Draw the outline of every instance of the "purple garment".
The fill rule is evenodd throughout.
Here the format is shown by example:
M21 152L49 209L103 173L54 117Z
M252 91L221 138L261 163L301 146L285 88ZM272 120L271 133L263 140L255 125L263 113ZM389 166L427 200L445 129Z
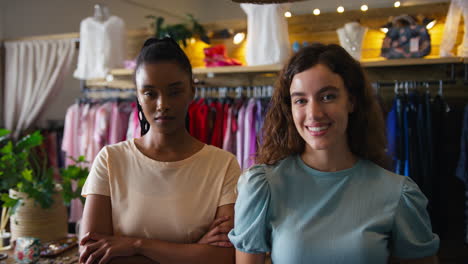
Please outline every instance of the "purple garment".
M262 143L263 135L262 136L263 122L263 108L261 100L257 99L259 100L256 100L256 127L256 132L259 145L263 144Z
M235 138L234 139L235 135L232 132L233 110L233 106L230 106L228 110L227 125L225 133L223 137L223 149L232 153L235 155L236 154L236 150L233 143Z
M256 150L255 141L256 134L255 131L255 123L256 103L254 98L251 98L248 102L245 113L244 130L244 140L243 169L249 168L254 162L253 156Z
M236 135L236 156L239 163L241 169L244 169L243 165L244 143L243 145L244 139L244 121L246 109L246 105L242 105L238 112L237 119L237 123L238 125Z

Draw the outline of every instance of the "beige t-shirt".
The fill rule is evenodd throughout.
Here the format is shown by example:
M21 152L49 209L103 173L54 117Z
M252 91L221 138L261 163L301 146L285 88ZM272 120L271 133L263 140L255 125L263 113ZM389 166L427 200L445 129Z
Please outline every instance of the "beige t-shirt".
M199 240L208 230L209 226L214 219L218 206L235 203L236 197L236 186L240 172L240 168L234 155L228 152L215 147L206 145L198 152L184 160L172 162L164 162L156 161L146 156L138 150L133 139L116 144L104 147L99 153L94 162L82 192L84 197L90 194L110 195L112 207L112 218L114 235L118 235L158 239L170 242L181 243L193 243Z

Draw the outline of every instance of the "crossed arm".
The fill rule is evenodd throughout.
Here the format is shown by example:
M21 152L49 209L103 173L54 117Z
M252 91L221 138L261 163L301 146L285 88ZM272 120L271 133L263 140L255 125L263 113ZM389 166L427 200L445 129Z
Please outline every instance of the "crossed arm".
M218 207L215 219L208 233L197 244L178 244L155 239L149 239L113 236L112 219L110 197L99 195L88 195L85 206L80 234L86 234L81 241L80 252L80 262L85 263L175 263L234 263L234 250L227 239L227 233L233 227L234 208L233 204Z

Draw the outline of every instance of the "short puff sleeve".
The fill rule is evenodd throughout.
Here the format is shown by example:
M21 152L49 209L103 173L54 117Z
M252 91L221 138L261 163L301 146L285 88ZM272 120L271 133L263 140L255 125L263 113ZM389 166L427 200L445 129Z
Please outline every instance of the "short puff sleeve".
M392 232L392 246L393 256L402 259L410 259L428 257L436 254L439 247L439 237L433 233L428 213L426 209L427 203L427 199L417 186L415 182L408 177L406 177L403 184L400 200L396 210Z
M271 198L270 189L266 176L264 165L258 165L251 168L241 175L238 184L238 197L235 206L235 221L234 228L229 234L229 239L236 249L247 253L256 254L263 253L271 251L271 227L269 219L270 202Z
M83 187L81 195L85 197L90 194L97 194L106 196L110 196L109 171L108 164L108 160L109 156L108 154L107 147L104 147L98 154L95 159L92 166L89 174Z

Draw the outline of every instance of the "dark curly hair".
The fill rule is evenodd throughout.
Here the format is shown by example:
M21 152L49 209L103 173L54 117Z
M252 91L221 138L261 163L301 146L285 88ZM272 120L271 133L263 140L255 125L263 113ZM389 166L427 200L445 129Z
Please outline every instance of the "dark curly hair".
M264 123L263 132L263 143L260 147L256 159L257 163L268 164L274 164L290 155L302 153L305 149L305 142L298 132L294 124L291 107L290 85L294 76L319 64L326 66L341 77L348 92L354 100L354 110L349 116L348 126L346 131L351 152L358 157L370 160L382 167L388 168L389 160L385 152L386 142L383 114L375 98L369 82L359 62L352 58L341 46L333 44L327 45L315 43L302 49L291 58L282 70L276 83L275 88Z

